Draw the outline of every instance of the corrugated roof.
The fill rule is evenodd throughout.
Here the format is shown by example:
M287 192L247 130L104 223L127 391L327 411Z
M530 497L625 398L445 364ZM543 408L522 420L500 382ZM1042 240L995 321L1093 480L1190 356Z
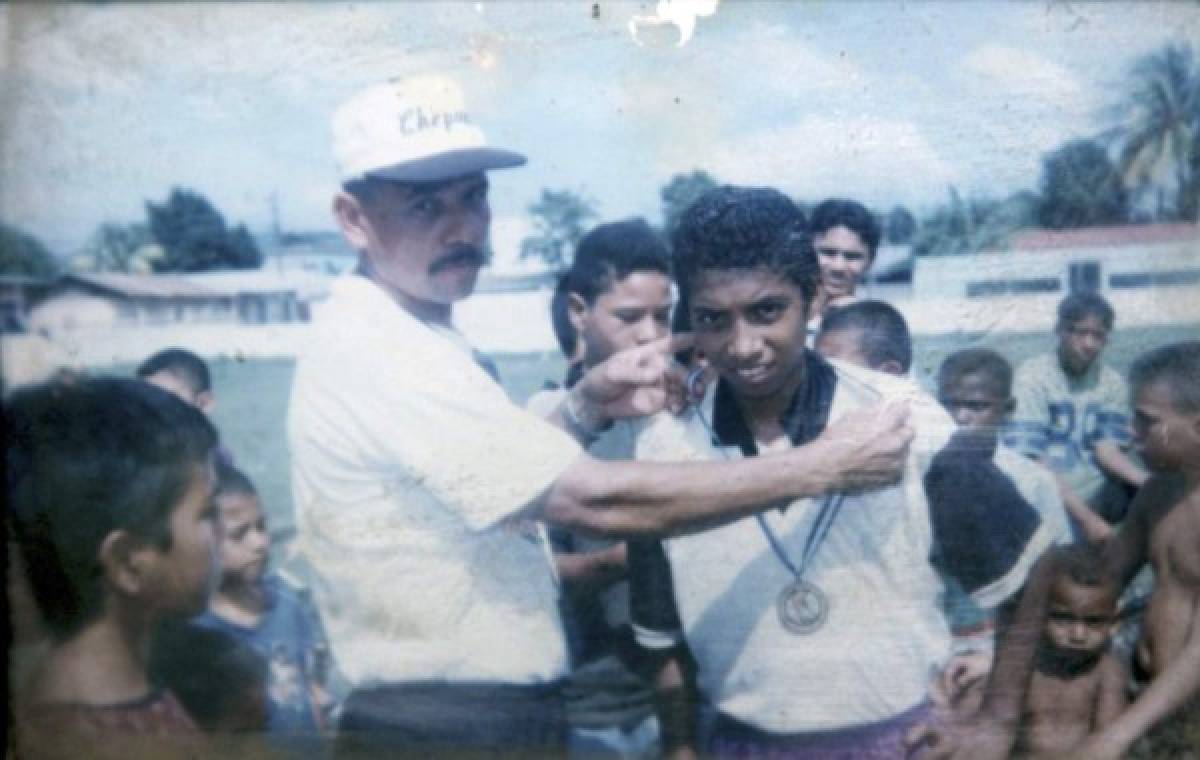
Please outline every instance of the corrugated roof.
M1009 248L1016 250L1030 250L1128 246L1133 245L1162 244L1192 240L1200 240L1200 226L1188 223L1161 223L1157 224L1098 227L1064 230L1051 230L1033 229L1017 232L1009 239Z

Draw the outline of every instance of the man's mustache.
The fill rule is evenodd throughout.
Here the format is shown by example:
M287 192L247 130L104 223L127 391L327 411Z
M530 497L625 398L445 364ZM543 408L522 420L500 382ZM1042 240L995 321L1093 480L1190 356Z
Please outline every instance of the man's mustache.
M428 272L432 275L449 268L464 265L470 265L481 267L486 263L486 257L484 253L479 247L465 243L460 243L450 248L447 253L440 257L430 264Z

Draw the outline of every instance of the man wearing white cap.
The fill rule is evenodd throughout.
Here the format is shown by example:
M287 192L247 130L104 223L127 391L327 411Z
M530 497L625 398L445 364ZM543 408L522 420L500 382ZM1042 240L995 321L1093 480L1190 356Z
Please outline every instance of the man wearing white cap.
M623 352L588 372L546 422L512 404L452 326L452 304L472 293L491 223L486 170L519 166L525 157L488 146L453 81L430 76L375 86L345 103L333 117L334 144L344 183L333 204L342 232L361 253L358 272L337 282L316 324L314 341L298 364L288 416L299 546L314 571L314 594L324 617L335 660L352 686L341 721L344 750L419 756L507 750L523 755L561 752L565 730L556 686L568 669L552 561L532 520L547 520L604 536L660 535L725 522L783 500L894 481L912 433L903 407L856 416L807 446L744 461L670 464L597 461L580 447L617 417L652 413L665 406L670 344L666 341Z

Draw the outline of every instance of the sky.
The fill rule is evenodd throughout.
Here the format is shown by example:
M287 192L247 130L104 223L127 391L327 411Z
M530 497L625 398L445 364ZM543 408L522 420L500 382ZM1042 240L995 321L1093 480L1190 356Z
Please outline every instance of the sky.
M269 227L273 197L286 230L331 230L330 201L338 180L331 152L329 118L337 104L362 88L395 76L436 72L457 78L491 143L527 153L528 167L492 173L493 239L499 269L514 268L519 241L530 230L527 209L543 188L570 189L591 200L603 220L638 215L660 221L659 189L673 174L703 168L724 182L775 186L802 200L848 195L883 211L901 203L919 213L946 199L951 184L965 194L995 197L1037 187L1042 154L1068 140L1101 132L1134 60L1171 42L1189 41L1200 54L1200 2L837 2L833 0L663 0L656 3L565 0L412 0L393 3L10 3L0 7L0 219L33 233L62 255L77 250L99 223L140 221L145 200L162 201L174 185L206 194L231 222L243 221L255 230Z

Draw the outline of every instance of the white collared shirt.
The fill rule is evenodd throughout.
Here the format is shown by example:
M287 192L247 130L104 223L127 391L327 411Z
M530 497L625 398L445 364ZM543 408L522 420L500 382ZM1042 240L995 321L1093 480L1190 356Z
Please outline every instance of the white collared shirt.
M314 341L297 365L288 418L299 548L314 570L314 594L325 623L336 662L355 688L376 683L429 680L535 683L561 678L568 666L552 568L535 523L520 516L582 452L567 434L512 404L501 388L474 362L468 345L415 319L378 286L358 274L339 280L316 326Z

